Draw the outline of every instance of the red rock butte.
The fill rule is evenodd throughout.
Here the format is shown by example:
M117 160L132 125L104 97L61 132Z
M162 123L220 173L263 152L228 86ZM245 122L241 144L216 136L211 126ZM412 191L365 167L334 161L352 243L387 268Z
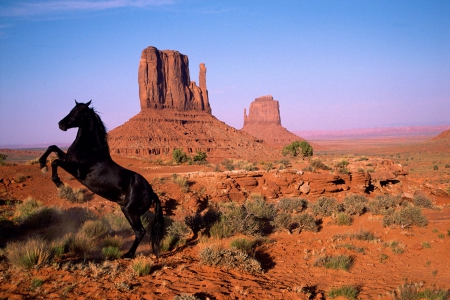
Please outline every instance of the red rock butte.
M138 73L139 94L141 109L139 113L128 121L112 130L108 134L110 150L112 154L126 156L141 156L145 157L170 156L174 149L182 149L189 154L198 151L207 152L208 159L239 158L251 160L266 159L276 159L280 157L279 149L264 143L247 133L229 126L212 115L206 84L206 64L200 64L199 77L199 87L195 82L190 80L188 57L176 51L170 50L159 50L154 47L149 47L143 50L139 64Z
M271 145L286 145L294 141L300 140L304 140L304 139L290 132L281 125L281 121L279 105L279 101L273 99L272 95L267 95L255 99L250 105L249 113L247 117L246 109L244 109L244 125L241 131L244 131Z

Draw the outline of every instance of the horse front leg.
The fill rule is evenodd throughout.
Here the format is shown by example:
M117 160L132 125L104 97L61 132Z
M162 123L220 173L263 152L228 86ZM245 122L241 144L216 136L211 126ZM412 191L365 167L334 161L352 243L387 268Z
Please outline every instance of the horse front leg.
M53 152L55 152L57 155L58 159L64 160L66 156L66 153L61 150L60 148L55 145L50 145L52 146L49 146L45 153L39 158L39 162L41 170L43 173L47 172L48 169L46 165L47 159L49 155Z
M75 162L66 162L62 160L58 159L56 159L51 163L52 169L52 180L58 188L62 186L63 184L59 177L57 172L57 168L60 167L73 176L76 177L77 171L77 163Z

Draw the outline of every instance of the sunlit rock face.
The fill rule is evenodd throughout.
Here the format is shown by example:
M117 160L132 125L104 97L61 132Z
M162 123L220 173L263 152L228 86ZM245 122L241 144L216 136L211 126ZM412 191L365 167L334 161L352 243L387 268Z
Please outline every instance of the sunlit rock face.
M209 103L208 94L206 87L206 68L204 63L200 64L200 69L199 76L200 86L197 86L195 81L190 81L189 64L188 57L177 51L171 50L163 50L161 51L154 47L148 47L142 51L138 72L139 94L141 109L145 109L149 108L156 109L175 109L179 111L203 111L211 114L211 108Z

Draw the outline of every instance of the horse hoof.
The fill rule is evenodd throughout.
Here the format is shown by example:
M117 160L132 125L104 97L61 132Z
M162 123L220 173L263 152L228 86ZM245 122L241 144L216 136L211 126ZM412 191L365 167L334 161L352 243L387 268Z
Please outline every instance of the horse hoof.
M128 252L126 253L120 257L123 259L132 259L134 256L134 254L132 254Z
M55 185L58 187L56 188L61 188L64 184L60 181L56 182L55 181Z
M44 174L48 171L48 167L46 166L45 166L41 168L41 172Z

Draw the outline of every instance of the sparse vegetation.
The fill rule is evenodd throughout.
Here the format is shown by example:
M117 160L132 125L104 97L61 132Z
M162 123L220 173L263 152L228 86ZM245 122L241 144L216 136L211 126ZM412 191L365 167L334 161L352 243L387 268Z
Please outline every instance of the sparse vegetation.
M41 238L31 238L24 242L17 242L9 243L6 248L5 254L8 259L14 266L28 270L37 267L43 266L49 262L53 255L52 247L44 240Z
M431 200L424 195L420 194L416 195L415 195L413 199L413 204L416 206L426 208L433 208L433 204Z
M289 213L297 213L302 211L307 208L307 203L308 203L306 199L298 198L282 198L277 204L277 209L284 212Z
M3 165L5 165L5 160L7 159L8 155L1 153L0 154L0 166Z
M335 198L329 197L320 197L318 200L310 204L310 207L312 211L315 215L330 216L334 213L336 213L339 211L339 207Z
M432 300L444 300L449 299L450 295L448 290L438 290L423 288L423 283L417 283L413 284L409 283L406 283L397 288L394 295L396 300L419 300L423 299Z
M343 297L347 299L357 299L358 293L359 295L359 290L357 287L353 286L343 286L335 288L331 289L328 293L328 296L332 299L336 298L337 297Z
M342 212L338 212L336 215L335 220L337 225L342 226L347 226L351 225L352 221L352 218L346 213Z
M84 190L80 188L72 189L69 185L65 184L59 188L58 191L59 197L63 199L66 199L73 203L81 203L85 202Z
M338 255L336 256L323 256L319 258L315 261L314 266L320 267L324 267L330 269L341 269L347 271L349 270L353 263L353 259L351 256L343 255Z
M172 176L173 180L174 183L181 187L182 192L185 193L189 192L189 183L185 176L178 176L177 174L173 174Z
M383 221L383 226L400 226L404 228L413 226L424 227L428 224L428 220L426 218L422 213L420 208L411 206L407 206L400 209L400 210L384 216Z
M140 255L133 259L131 263L131 267L134 272L137 276L144 276L150 274L153 264L153 263L150 259Z
M349 214L350 215L356 215L358 216L364 214L364 213L367 209L368 201L366 197L362 195L349 195L344 198L343 203L345 212Z
M208 246L201 250L199 254L201 263L206 265L213 266L222 267L226 269L235 269L239 270L253 274L262 273L262 268L260 262L246 253L241 251L237 249L224 249L218 246Z
M207 156L206 152L198 151L197 150L196 155L194 155L192 159L194 163L201 164L206 163L206 160Z

